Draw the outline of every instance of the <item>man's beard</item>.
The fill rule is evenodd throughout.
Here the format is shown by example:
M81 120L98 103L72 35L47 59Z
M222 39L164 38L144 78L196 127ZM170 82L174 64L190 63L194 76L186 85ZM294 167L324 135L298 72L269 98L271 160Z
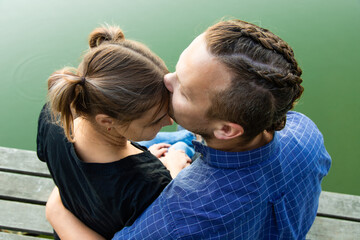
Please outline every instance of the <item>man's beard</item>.
M214 136L212 132L210 133L208 129L204 128L197 127L191 128L187 128L187 127L180 124L179 123L176 118L172 107L170 107L168 113L171 118L179 125L183 127L187 130L193 133L200 135L205 141L208 140L212 139Z
M207 142L214 138L214 136L212 132L210 134L209 131L207 131L203 129L196 129L192 131L190 131L201 136L205 141L206 142Z

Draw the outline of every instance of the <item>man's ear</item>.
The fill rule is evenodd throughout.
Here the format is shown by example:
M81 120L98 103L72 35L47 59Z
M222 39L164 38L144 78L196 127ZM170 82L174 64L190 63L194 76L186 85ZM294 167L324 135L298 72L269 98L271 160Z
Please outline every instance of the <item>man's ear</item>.
M97 114L95 117L96 122L101 126L108 128L108 127L112 127L114 123L114 122L113 118L109 117L108 115L102 114Z
M238 124L229 122L222 122L222 123L218 125L218 126L214 131L214 136L218 139L223 140L227 140L235 138L242 135L244 132L244 131L243 127Z

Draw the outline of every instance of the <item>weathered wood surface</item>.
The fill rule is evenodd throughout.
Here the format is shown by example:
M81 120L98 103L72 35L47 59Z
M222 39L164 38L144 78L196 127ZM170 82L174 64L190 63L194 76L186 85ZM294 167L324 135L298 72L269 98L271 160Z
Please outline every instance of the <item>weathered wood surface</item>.
M320 198L320 202L318 211L318 215L326 214L328 215L332 215L340 217L352 219L360 222L360 196L358 196L336 193L322 191ZM360 240L360 234L359 237Z
M360 222L347 221L343 220L321 217L317 216L314 223L308 234L306 239L313 240L360 240Z
M17 172L22 172L32 174L50 176L49 172L45 163L42 162L38 159L35 151L21 150L12 148L0 147L0 170L4 171Z
M14 230L39 234L52 235L52 229L50 225L46 220L45 213L45 209L43 205L32 204L13 201L0 200L0 210L1 214L0 221L0 228Z
M312 240L360 240L360 196L349 195L345 194L335 193L323 191L320 197L318 213L314 223L307 236L307 239Z
M48 171L46 164L40 161L34 151L21 150L9 148L0 147L0 229L4 229L9 230L34 234L41 234L50 236L54 233L51 226L47 221L45 215L45 205L48 197L54 186L53 182ZM20 235L4 232L0 232L0 239L19 240L37 240L42 238Z
M50 178L34 176L22 174L6 172L0 172L0 182L5 184L0 184L0 198L11 200L15 200L20 201L40 204L45 205L50 192L54 188L54 184L52 179Z
M35 237L29 236L25 236L13 233L10 233L0 232L0 239L3 240L44 240L44 238Z

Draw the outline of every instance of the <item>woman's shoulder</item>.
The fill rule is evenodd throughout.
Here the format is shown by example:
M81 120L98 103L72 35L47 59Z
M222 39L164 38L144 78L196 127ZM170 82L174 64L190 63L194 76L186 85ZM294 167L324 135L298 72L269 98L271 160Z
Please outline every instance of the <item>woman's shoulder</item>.
M51 114L51 113L47 103L42 107L38 120L38 135L40 134L44 135L44 137L50 133L50 132L53 134L62 134L63 132L62 127L56 123L57 119L54 118Z
M151 179L155 176L160 175L164 175L170 179L171 179L171 176L169 172L159 159L153 155L150 151L146 150L145 151L139 154L133 155L127 157L126 160L127 161L131 164L132 170L140 174L144 175L144 180L148 181L152 181ZM125 160L125 159L121 160L121 161Z
M36 141L37 145L37 153L40 160L45 161L46 153L45 149L49 149L53 147L57 147L61 144L68 144L62 127L55 123L55 121L52 117L49 108L46 103L42 108L38 120L37 133L37 137Z

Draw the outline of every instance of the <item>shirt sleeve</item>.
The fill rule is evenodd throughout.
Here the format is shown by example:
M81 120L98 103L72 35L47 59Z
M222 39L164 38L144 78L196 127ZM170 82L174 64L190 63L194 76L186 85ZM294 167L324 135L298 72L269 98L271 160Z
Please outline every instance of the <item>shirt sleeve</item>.
M47 104L45 104L42 109L39 116L38 120L37 137L36 141L37 147L37 155L40 160L45 162L46 161L44 149L45 149L45 138L47 130L46 125L47 121L49 121L50 117L49 119L47 108Z
M65 139L63 128L55 123L54 122L51 116L50 110L47 103L45 104L42 109L39 116L38 121L37 136L36 140L37 148L37 155L40 160L46 162L47 160L48 151L51 151L51 147L54 146L60 142L63 143L63 139Z
M133 223L141 214L141 213L145 211L147 207L157 199L166 186L170 183L172 179L169 172L165 168L163 169L159 167L158 171L150 176L152 177L147 177L147 181L144 177L139 176L138 179L141 181L135 181L134 187L131 191L132 193L129 200L131 203L129 207L130 212L132 215L126 223L125 226L129 226L133 224Z
M162 203L161 197L157 198L142 214L134 223L132 226L123 228L123 229L115 234L113 240L121 240L126 239L133 240L154 239L158 240L163 239L176 239L175 234L175 228L174 224L170 219L166 204Z

